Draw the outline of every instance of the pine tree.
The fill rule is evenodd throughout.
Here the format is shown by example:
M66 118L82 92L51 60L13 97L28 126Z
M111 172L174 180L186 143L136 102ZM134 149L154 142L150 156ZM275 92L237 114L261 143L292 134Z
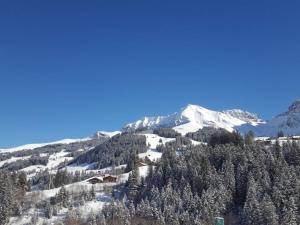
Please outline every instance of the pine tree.
M258 200L257 199L257 191L256 193L257 186L252 176L251 177L250 175L249 180L247 195L246 201L244 207L244 224L249 225L254 225L261 224L261 211Z
M97 225L97 222L95 214L92 212L91 212L88 219L89 223L88 221L88 225Z
M47 202L45 208L45 216L49 219L51 219L53 215L53 209L51 205L50 206L50 202Z
M245 143L246 145L250 145L254 144L254 138L255 136L253 131L249 131L248 134L247 132L244 138Z
M279 224L286 225L297 225L297 207L295 203L295 201L293 197L290 197L289 200L284 202L284 204L281 217L281 223Z
M262 224L267 225L278 225L278 216L276 212L276 209L269 195L265 194L265 195L262 202L261 203L262 222Z
M129 188L128 198L131 200L135 200L136 197L138 193L139 189L140 181L139 170L137 166L136 165L132 172L129 176L128 181L128 190Z
M99 215L98 214L96 218L97 220L97 225L106 225L106 221L104 216L102 213Z
M57 194L56 198L57 200L57 202L61 203L63 207L67 208L69 205L69 194L65 187L63 186L62 186Z
M0 171L0 224L1 225L3 225L7 223L10 215L11 214L12 200L13 202L12 195L12 187L10 182L10 178L7 173L3 173L2 175Z
M94 200L96 197L96 193L94 188L94 184L90 190L90 194L89 192L90 198L90 200Z

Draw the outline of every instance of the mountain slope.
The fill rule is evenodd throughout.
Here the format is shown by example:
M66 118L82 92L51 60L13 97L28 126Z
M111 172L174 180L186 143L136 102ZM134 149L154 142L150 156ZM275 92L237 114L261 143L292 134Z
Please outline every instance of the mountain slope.
M38 148L39 148L50 145L65 144L69 144L77 142L81 142L91 140L91 138L83 138L81 139L65 139L57 141L45 143L41 143L27 144L15 147L10 148L6 148L0 149L0 153L9 153L24 150L32 150Z
M27 144L15 147L9 148L0 148L0 153L10 153L18 151L27 150L32 150L38 148L40 148L46 146L57 145L61 144L63 145L70 144L78 142L85 142L90 141L94 139L110 138L115 135L120 133L120 131L106 132L108 131L98 131L91 137L89 137L77 139L64 139L56 141L44 143L39 143Z
M142 129L152 129L160 127L166 127L174 129L182 134L186 134L188 132L194 132L204 127L224 128L229 131L233 131L235 127L240 126L244 124L250 124L254 126L264 122L256 116L256 115L239 109L223 111L224 112L213 111L197 105L193 105L189 104L189 105L182 109L178 113L174 113L168 116L149 117L145 117L135 122L126 125L124 128L125 131L130 131Z
M252 130L259 136L276 136L279 131L284 131L282 132L286 135L300 135L300 100L296 100L291 104L286 112L280 114L264 124L260 124L259 126L254 127L250 126L241 128L243 130Z

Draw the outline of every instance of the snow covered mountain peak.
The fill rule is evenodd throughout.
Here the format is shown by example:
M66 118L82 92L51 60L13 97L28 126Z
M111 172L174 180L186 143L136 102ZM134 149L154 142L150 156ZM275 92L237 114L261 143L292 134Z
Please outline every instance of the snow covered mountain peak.
M119 131L114 131L110 132L106 131L97 131L93 136L93 138L100 139L98 138L104 137L108 137L110 138L116 135L122 133Z
M253 131L259 136L276 136L279 131L281 131L286 135L299 135L300 133L300 100L296 100L289 106L287 111L278 115L266 123L255 127L246 127L242 130L245 131L251 130Z
M152 129L160 127L164 127L173 128L177 131L183 134L190 132L194 132L204 127L208 127L223 128L227 130L232 131L238 126L248 123L252 125L256 125L263 122L263 121L254 114L245 111L239 110L228 110L223 112L215 111L197 105L189 104L188 105L180 110L180 111L167 116L145 117L135 122L128 124L124 127L124 131L125 130Z
M289 112L300 112L300 99L299 99L295 101L289 106L288 111Z
M230 115L243 121L252 125L257 125L263 123L265 123L265 121L260 118L259 118L257 114L251 113L247 111L245 111L241 109L232 109L230 110L224 110L223 113Z

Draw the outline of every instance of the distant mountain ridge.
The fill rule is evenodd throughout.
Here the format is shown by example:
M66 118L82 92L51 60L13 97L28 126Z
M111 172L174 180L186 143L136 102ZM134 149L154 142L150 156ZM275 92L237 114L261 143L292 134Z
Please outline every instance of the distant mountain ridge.
M300 135L300 98L291 104L286 112L281 113L277 116L266 122L254 113L239 109L232 109L220 111L214 111L198 105L194 105L190 104L183 108L178 112L165 116L144 117L123 127L122 131L136 131L146 129L153 129L163 127L168 128L172 128L183 135L189 132L194 132L205 127L222 128L231 131L237 130L242 133L252 130L257 136L276 136L279 131L281 131L286 135ZM94 139L105 138L110 138L115 135L121 133L121 131L108 132L104 131L97 131L93 136L80 139L68 139L47 143L29 144L11 148L0 148L1 153L18 151L23 150L29 150L49 145L62 144L69 144L79 142L89 141Z
M271 120L264 124L262 124L256 127L245 127L240 129L244 131L251 130L252 130L259 136L276 136L278 132L282 131L285 135L300 135L300 100L296 100L289 106L287 111L282 113L271 119Z
M167 116L145 117L135 122L127 124L122 130L129 131L144 129L152 129L160 127L167 127L172 128L181 133L181 134L185 134L189 132L194 132L204 127L224 128L229 131L233 131L235 128L244 124L248 124L252 126L256 126L265 122L255 114L239 109L226 110L222 112L210 110L201 106L189 104L178 112L172 114Z
M205 127L223 128L229 131L237 130L242 133L252 130L257 136L276 136L279 131L281 131L286 135L300 135L300 100L296 100L291 104L286 112L282 113L268 121L267 122L260 118L256 114L239 109L233 109L221 111L216 111L210 110L201 106L190 104L180 110L180 111L167 116L148 117L144 117L141 119L126 125L123 129L125 131L132 131L142 129L153 129L161 127L165 127L172 128L183 135L189 132L194 132Z

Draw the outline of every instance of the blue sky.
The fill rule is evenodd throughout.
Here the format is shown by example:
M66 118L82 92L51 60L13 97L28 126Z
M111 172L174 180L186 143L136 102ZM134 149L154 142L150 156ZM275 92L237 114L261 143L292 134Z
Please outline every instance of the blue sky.
M5 0L0 2L0 130L0 148L27 143L55 140L70 137L83 137L91 134L97 130L115 130L127 123L146 115L156 115L172 113L189 103L197 104L213 109L219 110L238 107L256 113L267 119L285 110L293 100L299 98L300 70L300 2L271 0L207 1L112 1L97 0L85 1L11 1Z

